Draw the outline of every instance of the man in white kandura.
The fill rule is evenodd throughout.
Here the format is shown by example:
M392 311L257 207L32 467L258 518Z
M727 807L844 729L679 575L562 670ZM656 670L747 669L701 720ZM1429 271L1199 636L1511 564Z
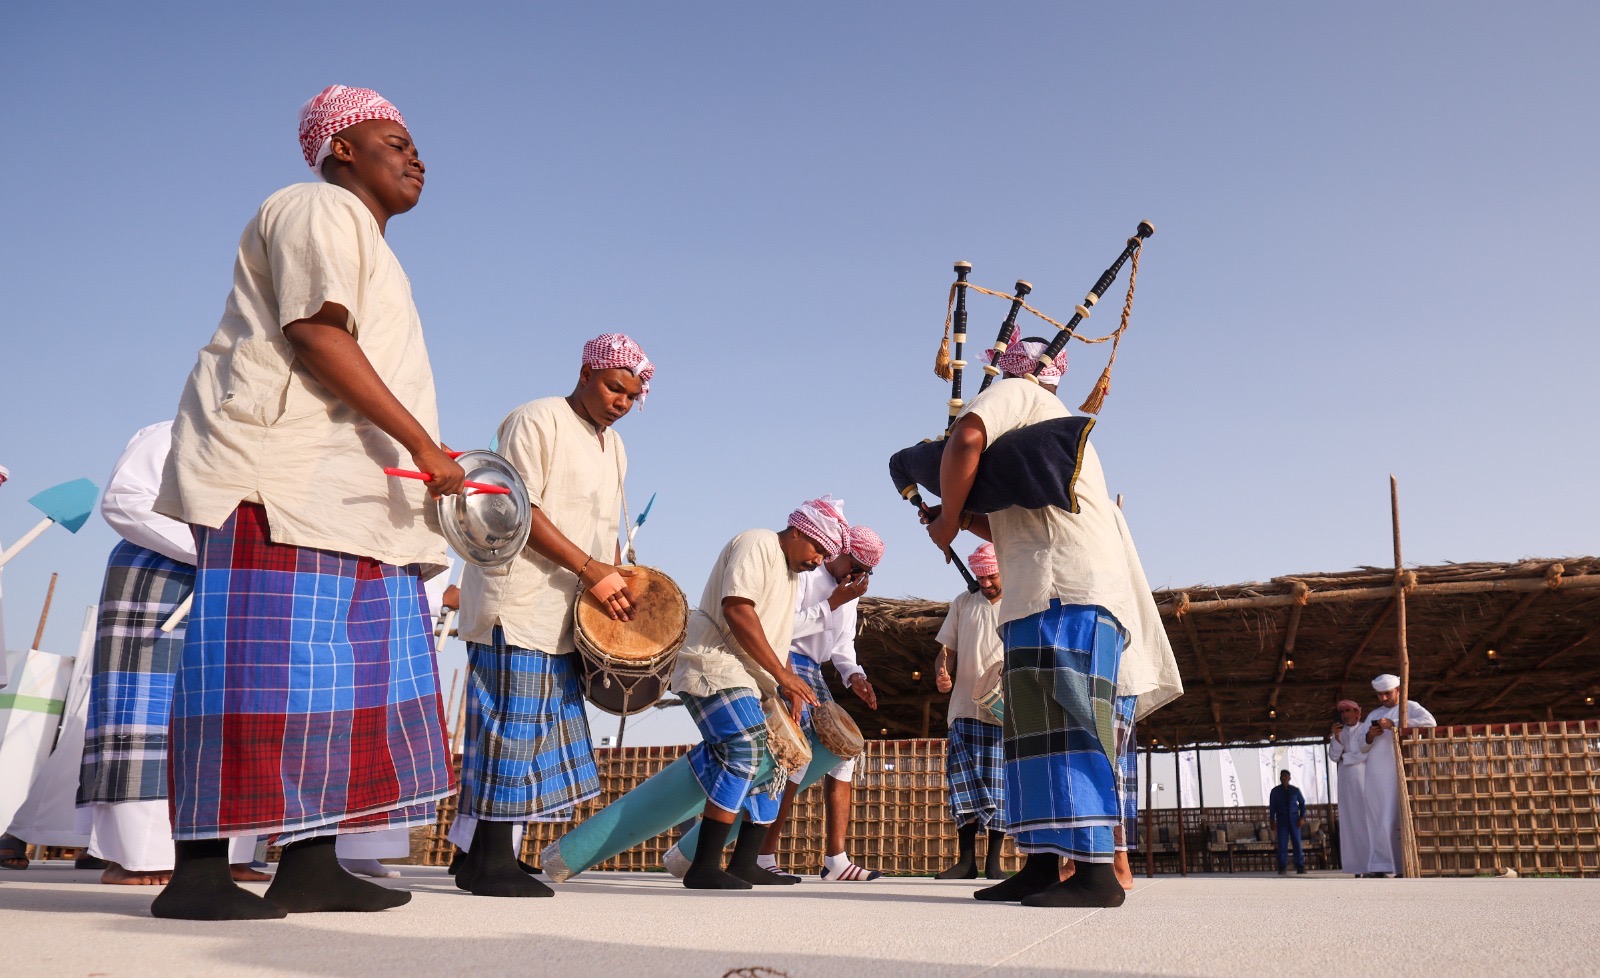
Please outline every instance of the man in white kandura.
M1401 873L1401 861L1399 771L1393 732L1399 719L1399 677L1385 673L1374 679L1371 684L1377 692L1380 705L1367 716L1365 735L1358 740L1358 746L1367 756L1364 788L1367 836L1370 847L1370 857L1366 869L1368 876L1382 877ZM1437 725L1435 717L1415 701L1407 701L1406 727L1432 727Z
M1359 703L1345 698L1337 704L1340 720L1333 725L1328 747L1328 759L1337 765L1338 815L1341 865L1344 870L1359 877L1366 875L1370 852L1367 827L1365 788L1366 763L1368 756L1363 747L1367 727L1362 720Z

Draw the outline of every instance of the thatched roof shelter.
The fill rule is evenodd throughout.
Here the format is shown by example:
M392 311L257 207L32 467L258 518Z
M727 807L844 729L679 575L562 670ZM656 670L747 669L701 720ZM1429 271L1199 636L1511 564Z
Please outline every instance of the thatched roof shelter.
M1156 591L1155 596L1184 677L1186 694L1141 724L1141 741L1161 744L1260 743L1326 736L1335 702L1344 695L1373 706L1372 676L1399 670L1395 573L1386 567L1285 576L1261 583ZM1412 695L1446 724L1593 718L1600 693L1600 558L1582 557L1415 567L1403 576ZM873 714L847 693L840 697L869 737L942 736L946 698L935 691L932 672L945 602L863 598L858 654L880 694L880 710Z

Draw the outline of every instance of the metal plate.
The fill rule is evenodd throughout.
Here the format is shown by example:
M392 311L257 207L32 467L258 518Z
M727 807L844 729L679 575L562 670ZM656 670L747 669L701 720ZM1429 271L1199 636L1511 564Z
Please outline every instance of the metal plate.
M500 566L513 560L527 542L531 525L531 509L525 484L519 474L509 462L493 452L477 450L462 453L456 460L465 471L467 480L505 487L511 490L509 494L490 494L468 491L454 496L444 496L435 500L441 530L452 549L465 560L483 566Z

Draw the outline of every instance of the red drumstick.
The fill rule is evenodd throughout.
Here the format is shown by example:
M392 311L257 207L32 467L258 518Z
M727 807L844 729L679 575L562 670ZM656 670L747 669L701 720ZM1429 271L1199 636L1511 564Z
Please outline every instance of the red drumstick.
M431 481L432 475L412 470L406 470L393 467L385 467L384 472L389 476L413 479L426 482ZM481 493L492 494L510 494L511 490L507 488L468 480L463 483L465 487Z

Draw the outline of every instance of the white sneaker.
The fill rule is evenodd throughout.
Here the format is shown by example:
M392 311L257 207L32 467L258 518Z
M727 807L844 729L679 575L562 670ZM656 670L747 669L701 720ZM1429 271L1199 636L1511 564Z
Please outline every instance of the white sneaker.
M691 865L691 860L682 853L677 844L673 844L665 854L663 858L664 867L673 877L683 879Z

